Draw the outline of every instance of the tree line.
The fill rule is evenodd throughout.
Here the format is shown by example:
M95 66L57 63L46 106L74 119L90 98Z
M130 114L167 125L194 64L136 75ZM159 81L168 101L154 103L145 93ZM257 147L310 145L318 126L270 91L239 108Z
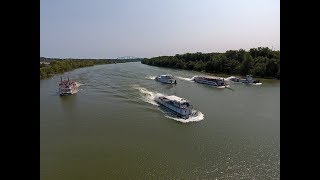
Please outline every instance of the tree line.
M74 60L84 60L101 61L105 61L120 62L118 63L125 62L135 62L140 61L144 58L140 58L126 59L94 59L92 58L88 59L82 58L82 59L66 58L54 58L40 57L40 62L48 62L57 61Z
M119 60L99 59L66 59L48 58L40 57L40 62L48 62L51 64L40 64L40 79L42 79L50 77L55 74L57 74L73 70L79 68L97 65L101 64L120 63L124 63L129 61L125 60ZM135 61L141 61L139 60L132 60L129 62Z
M275 78L280 79L280 51L273 51L267 47L260 47L256 48L252 48L248 51L243 49L235 50L229 50L224 53L203 53L199 52L195 53L177 54L174 56L162 56L150 58L146 58L141 61L141 63L154 66L167 67L173 68L190 70L201 71L212 73L221 73L239 75L243 75L250 74L256 77L262 77Z

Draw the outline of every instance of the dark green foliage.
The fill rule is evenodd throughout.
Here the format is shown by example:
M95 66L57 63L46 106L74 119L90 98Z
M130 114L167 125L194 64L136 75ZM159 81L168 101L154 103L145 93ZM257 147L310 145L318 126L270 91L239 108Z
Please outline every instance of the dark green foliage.
M202 71L204 69L205 65L206 64L201 61L198 61L195 63L194 70L198 71Z
M50 64L48 65L40 65L40 79L46 78L52 76L50 75L61 73L72 70L78 68L84 67L91 66L98 64L113 63L110 61L103 61L85 60L53 60L55 61L50 61Z
M266 73L266 66L268 62L268 58L264 57L260 57L262 56L255 58L252 63L251 67L249 71L249 74L252 74L254 76L264 77Z
M41 57L40 60L42 62L50 62L49 66L45 64L40 64L40 79L47 78L55 74L61 73L79 68L97 65L100 64L120 63L131 62L136 61L140 61L140 59L138 60L122 60L114 59L116 60L98 59L63 59L45 58Z
M278 73L278 64L276 59L270 59L272 60L268 60L266 66L265 76L270 77L271 77Z
M252 57L249 53L245 53L243 56L243 61L240 66L239 68L240 70L240 74L244 74L242 75L248 74L251 69L253 66L252 67L253 63L253 59Z
M265 77L272 77L280 79L280 51L273 51L267 47L260 47L256 48L253 48L248 51L243 50L245 49L235 50L229 50L224 53L201 53L199 52L195 53L177 54L174 56L163 56L151 58L146 58L141 61L144 65L145 64L156 66L175 68L182 69L211 72L214 73L237 74L243 75L250 74L254 76Z
M139 61L143 60L141 58L133 59L70 59L66 59L50 58L40 57L40 61L42 64L40 63L40 79L47 78L55 74L63 73L64 72L73 70L79 68L97 65L100 64L120 63L133 62ZM49 64L43 64L44 63L51 63Z

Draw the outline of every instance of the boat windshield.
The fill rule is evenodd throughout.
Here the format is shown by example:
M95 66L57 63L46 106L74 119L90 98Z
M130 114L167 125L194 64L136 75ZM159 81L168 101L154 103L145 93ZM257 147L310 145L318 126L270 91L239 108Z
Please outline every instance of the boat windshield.
M187 102L183 102L185 103L181 103L181 106L188 107L191 105Z

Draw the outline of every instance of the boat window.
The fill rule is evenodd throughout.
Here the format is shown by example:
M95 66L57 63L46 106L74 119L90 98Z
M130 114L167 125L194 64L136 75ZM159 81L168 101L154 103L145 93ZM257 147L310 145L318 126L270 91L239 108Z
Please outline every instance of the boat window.
M180 105L188 107L189 105L189 103L187 102L185 102Z

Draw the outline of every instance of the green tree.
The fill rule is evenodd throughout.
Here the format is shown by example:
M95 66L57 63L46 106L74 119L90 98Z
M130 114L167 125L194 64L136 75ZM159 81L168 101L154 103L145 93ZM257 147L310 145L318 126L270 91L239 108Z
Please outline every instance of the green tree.
M244 55L244 59L240 67L240 72L243 76L244 75L248 74L252 66L252 62L253 62L252 56L249 53L245 53Z
M251 48L248 52L243 49L226 51L225 53L203 53L199 52L195 53L177 54L174 56L161 56L152 58L144 59L141 62L145 64L157 66L200 71L212 72L216 73L239 74L244 75L252 73L253 75L258 76L264 77L264 76L280 78L280 51L273 51L267 47L260 47L256 48Z

